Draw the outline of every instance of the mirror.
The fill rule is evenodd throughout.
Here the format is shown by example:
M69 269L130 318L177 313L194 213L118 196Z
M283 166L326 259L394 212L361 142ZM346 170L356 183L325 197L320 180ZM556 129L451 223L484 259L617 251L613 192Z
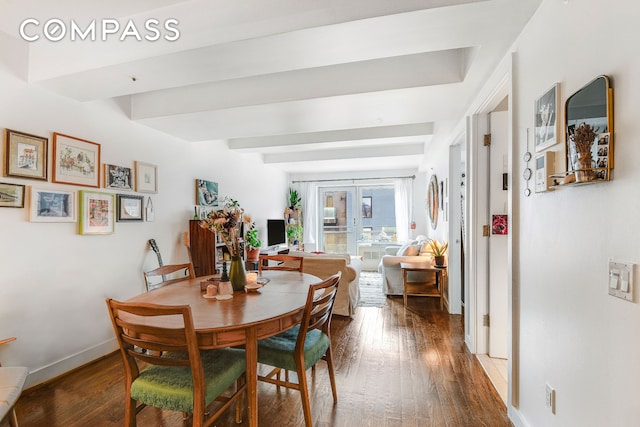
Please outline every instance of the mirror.
M438 181L436 175L432 175L428 184L427 199L427 206L428 214L431 224L432 228L435 230L437 226L438 218L438 208L439 204L438 193Z
M603 75L593 80L567 99L565 106L566 152L566 171L575 173L577 182L587 181L610 180L613 166L613 116L612 91L609 78ZM589 136L585 147L584 136Z

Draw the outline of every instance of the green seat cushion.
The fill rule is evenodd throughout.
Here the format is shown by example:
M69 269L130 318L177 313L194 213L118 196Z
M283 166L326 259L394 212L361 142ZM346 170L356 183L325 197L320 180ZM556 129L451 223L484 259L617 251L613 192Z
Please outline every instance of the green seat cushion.
M293 355L299 330L299 325L293 328L275 336L262 340L258 342L258 362L288 370L295 371L296 367ZM305 342L304 349L305 370L314 365L325 353L330 344L329 337L320 330L316 329L308 332Z
M172 366L150 365L133 381L131 388L131 398L148 405L174 411L193 412L193 379L190 366ZM246 370L245 354L243 350L235 349L219 349L221 350L200 351L206 382L205 404L207 405L235 382ZM187 358L186 354L174 354L164 355L170 357Z

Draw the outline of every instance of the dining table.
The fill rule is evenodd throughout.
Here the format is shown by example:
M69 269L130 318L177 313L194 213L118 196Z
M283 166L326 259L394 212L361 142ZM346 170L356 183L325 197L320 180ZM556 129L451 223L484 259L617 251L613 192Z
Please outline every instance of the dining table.
M320 281L318 277L300 272L284 271L263 271L258 278L258 282L266 282L256 291L236 291L231 299L206 298L206 292L201 290L201 282L207 280L207 276L182 281L141 294L127 300L127 302L148 303L163 305L190 305L200 350L204 350L244 345L246 358L247 401L249 426L258 427L258 396L257 389L258 377L257 344L259 340L275 335L296 326L301 321L309 286ZM161 316L148 320L155 325L166 327L179 327L181 320L171 316Z

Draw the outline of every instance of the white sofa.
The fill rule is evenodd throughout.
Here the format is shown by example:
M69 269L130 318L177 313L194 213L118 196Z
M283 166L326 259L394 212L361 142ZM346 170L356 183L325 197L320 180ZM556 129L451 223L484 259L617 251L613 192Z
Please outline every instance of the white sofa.
M362 268L362 261L357 257L352 257L348 254L330 253L315 253L291 251L289 255L304 257L303 272L314 275L321 279L325 279L341 270L342 274L334 306L333 314L344 316L352 316L355 312L359 299L359 279Z
M427 251L426 244L429 239L420 239L407 242L399 249L396 247L389 247L387 253L383 255L378 266L378 271L382 274L383 280L383 290L386 295L403 295L403 273L400 264L404 262L432 262L434 257ZM413 276L429 274L430 273L412 272L408 273ZM417 281L420 278L412 277L409 279Z

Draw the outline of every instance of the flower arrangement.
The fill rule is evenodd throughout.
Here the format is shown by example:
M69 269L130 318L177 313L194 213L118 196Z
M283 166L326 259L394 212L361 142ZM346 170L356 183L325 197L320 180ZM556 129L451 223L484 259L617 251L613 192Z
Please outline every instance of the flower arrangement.
M591 157L591 147L597 135L594 128L590 125L586 123L582 123L581 125L576 128L573 137L575 143L576 151L579 157Z
M244 209L240 207L238 201L226 196L223 201L223 209L212 211L208 214L206 218L200 222L200 226L206 229L216 232L224 242L228 250L231 257L241 256L242 252L242 248L240 244L241 230L242 222L245 221Z

